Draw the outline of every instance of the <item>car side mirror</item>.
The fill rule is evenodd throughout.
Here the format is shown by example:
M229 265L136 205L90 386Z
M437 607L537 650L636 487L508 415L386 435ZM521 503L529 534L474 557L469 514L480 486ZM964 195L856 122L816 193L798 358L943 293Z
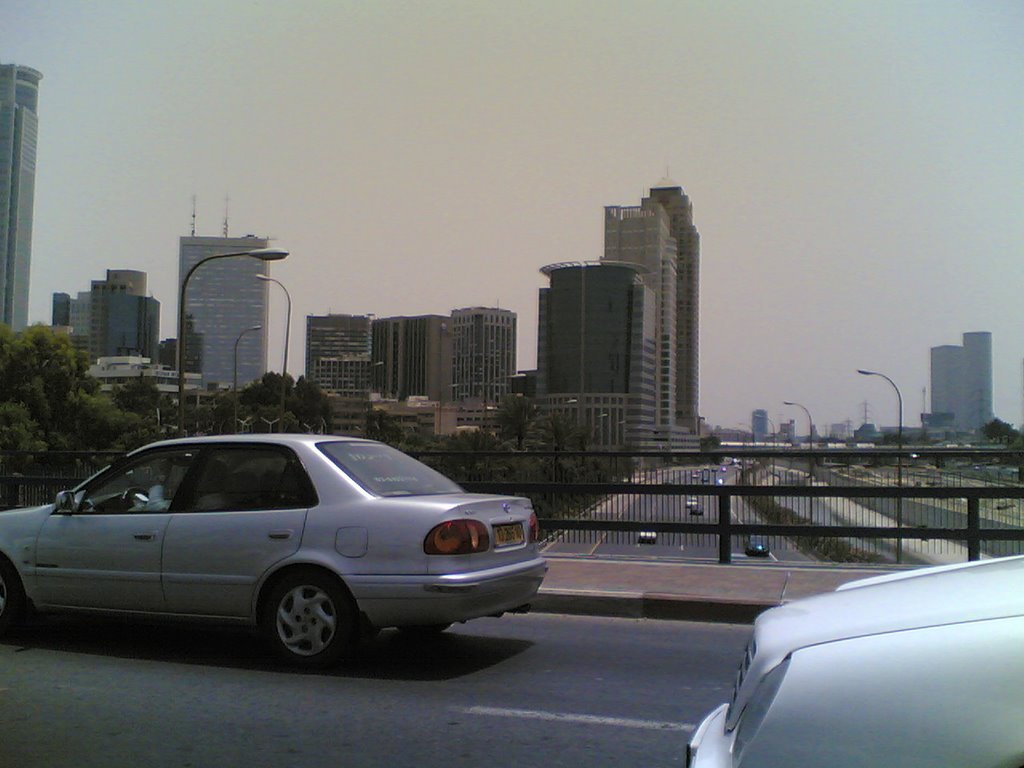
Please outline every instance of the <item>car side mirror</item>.
M80 501L80 497L75 491L69 490L64 490L57 493L54 505L54 512L58 514L70 515L78 511Z

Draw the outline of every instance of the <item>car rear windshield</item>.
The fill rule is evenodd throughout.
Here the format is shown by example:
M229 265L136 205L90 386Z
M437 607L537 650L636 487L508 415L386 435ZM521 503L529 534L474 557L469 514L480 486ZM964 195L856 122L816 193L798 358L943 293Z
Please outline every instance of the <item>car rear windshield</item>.
M453 493L460 493L463 489L445 476L400 451L383 444L336 441L319 443L318 448L365 489L379 496L431 495Z

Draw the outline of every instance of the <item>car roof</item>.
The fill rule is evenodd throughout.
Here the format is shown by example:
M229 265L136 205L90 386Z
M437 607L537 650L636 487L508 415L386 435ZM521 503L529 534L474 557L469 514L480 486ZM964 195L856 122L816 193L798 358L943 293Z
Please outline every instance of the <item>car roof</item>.
M1024 555L943 567L928 568L853 582L834 592L802 599L770 610L758 618L756 625L757 651L780 660L798 648L833 641L905 630L1014 616L1024 616Z
M335 435L308 434L302 433L274 433L270 434L248 433L250 434L201 436L171 439L149 444L138 449L132 453L155 447L170 447L184 445L233 444L271 444L295 446L300 445L313 445L325 442L349 442L372 443L377 442L361 438Z

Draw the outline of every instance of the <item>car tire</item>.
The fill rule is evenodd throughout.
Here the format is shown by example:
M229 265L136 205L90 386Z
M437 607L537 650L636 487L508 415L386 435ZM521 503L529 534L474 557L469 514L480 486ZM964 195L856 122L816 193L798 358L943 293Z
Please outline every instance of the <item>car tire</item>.
M334 665L353 647L357 634L357 614L352 598L337 578L328 573L314 569L304 569L286 574L270 591L264 605L260 622L263 633L277 656L292 665L310 669L321 669Z
M19 621L24 611L25 605L25 594L19 577L13 566L4 558L0 555L0 637Z

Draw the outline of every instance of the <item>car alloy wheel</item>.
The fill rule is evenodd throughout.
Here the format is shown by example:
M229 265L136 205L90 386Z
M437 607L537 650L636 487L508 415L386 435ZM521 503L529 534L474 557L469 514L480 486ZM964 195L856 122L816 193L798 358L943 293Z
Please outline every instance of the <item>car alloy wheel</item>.
M307 667L324 667L336 662L351 645L354 637L354 611L349 597L341 586L328 574L312 570L291 573L275 586L268 599L263 619L264 631L278 655L294 664Z

